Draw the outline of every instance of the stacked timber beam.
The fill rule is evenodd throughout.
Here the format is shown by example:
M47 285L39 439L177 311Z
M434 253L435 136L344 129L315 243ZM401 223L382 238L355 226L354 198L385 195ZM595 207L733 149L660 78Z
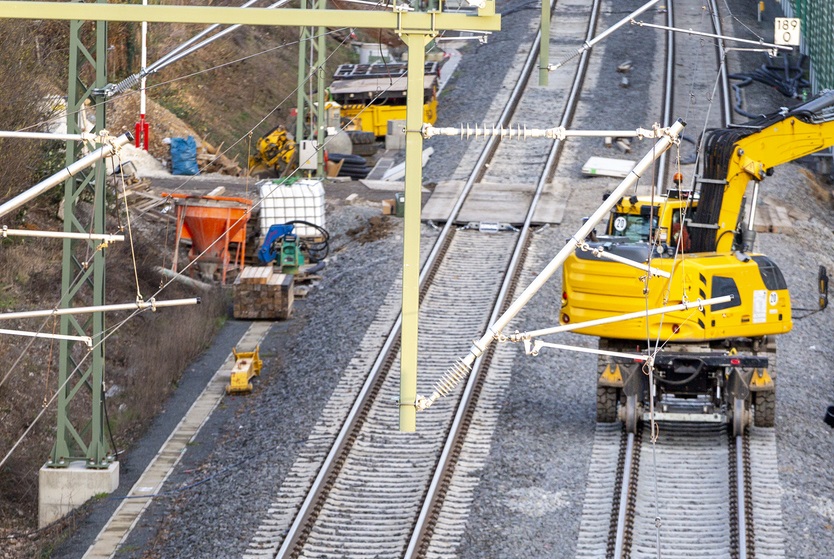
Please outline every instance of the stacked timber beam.
M292 275L274 273L273 266L247 266L234 282L234 317L238 319L259 319L272 320L276 319L285 320L289 318L292 313L294 280Z
M789 209L781 205L770 199L763 199L763 203L758 206L755 219L754 230L758 232L787 233L794 231L793 221L792 217L789 213ZM800 214L793 217L800 218Z

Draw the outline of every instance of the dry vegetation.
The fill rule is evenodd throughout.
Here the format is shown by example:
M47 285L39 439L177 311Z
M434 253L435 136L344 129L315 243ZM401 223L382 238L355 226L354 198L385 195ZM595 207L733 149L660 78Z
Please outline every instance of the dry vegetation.
M162 137L192 133L228 150L240 162L246 161L250 128L253 140L279 123L287 123L295 98L297 29L242 29L149 79L149 96L156 102L148 112L151 125L151 152L160 157L167 154ZM106 403L116 446L121 450L138 437L174 387L188 362L204 348L225 316L226 302L220 292L202 295L203 305L143 314L125 324L106 343L106 388L119 387ZM48 95L64 95L67 80L68 22L0 22L0 83L5 101L0 104L0 130L28 128L45 118L43 98ZM55 412L52 405L0 470L0 557L47 556L53 543L74 526L75 517L39 533L37 526L37 474L54 442ZM7 365L0 368L0 460L23 433L57 388L58 344L43 339L29 345L28 338L0 336L0 359ZM60 241L7 239L0 241L0 311L51 308L60 298L61 260ZM64 166L61 143L0 140L0 202L11 197ZM153 267L170 261L171 241L158 226L134 227L140 291L146 298L156 292L161 282ZM115 83L139 69L139 24L111 24L109 31L108 79ZM107 302L134 301L137 289L127 242L107 249ZM60 187L0 223L12 227L57 230L63 227L56 214L62 191ZM151 27L149 60L154 60L203 28L192 26L159 24ZM112 132L130 128L138 115L136 94L127 94L117 107L113 105L107 125ZM165 299L194 296L183 287L172 284L160 297ZM328 62L328 73L350 56L344 48ZM3 323L2 328L39 329L41 322ZM125 316L107 315L107 327L115 326ZM115 204L110 217L114 229L119 218ZM52 321L46 323L43 330L52 331ZM239 6L240 2L214 1ZM89 83L90 72L81 77ZM82 204L78 212L90 211Z

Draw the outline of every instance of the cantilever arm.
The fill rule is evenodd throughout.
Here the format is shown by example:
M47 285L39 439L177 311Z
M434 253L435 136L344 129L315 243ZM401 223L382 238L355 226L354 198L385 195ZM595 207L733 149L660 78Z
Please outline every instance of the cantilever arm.
M542 271L510 306L495 322L479 340L474 341L468 355L450 367L444 376L434 387L433 393L427 398L418 395L417 410L426 409L441 397L449 393L469 372L476 359L482 355L493 341L500 336L502 331L559 268L573 251L580 246L595 227L608 213L616 203L652 164L658 157L678 141L685 124L682 120L677 120L666 132L605 201L601 205Z

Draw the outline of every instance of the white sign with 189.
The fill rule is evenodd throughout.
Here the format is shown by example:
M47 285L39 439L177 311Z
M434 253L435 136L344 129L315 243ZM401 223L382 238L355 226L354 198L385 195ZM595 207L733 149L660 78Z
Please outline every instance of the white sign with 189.
M799 18L774 18L775 23L774 38L774 43L778 45L783 45L800 46L800 31L801 23Z

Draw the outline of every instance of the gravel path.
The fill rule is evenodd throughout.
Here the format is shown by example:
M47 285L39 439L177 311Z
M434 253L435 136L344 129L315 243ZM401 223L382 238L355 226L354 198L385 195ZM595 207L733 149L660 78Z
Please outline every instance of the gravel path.
M240 557L261 517L303 445L399 271L402 247L399 221L388 220L374 227L368 221L379 214L378 202L367 200L346 206L343 191L328 197L328 228L334 231L336 248L319 287L304 301L297 303L293 320L275 325L262 349L266 367L252 395L224 400L167 483L173 489L210 477L208 482L170 499L155 501L118 557ZM506 557L573 557L595 431L595 357L551 351L534 358L516 354L503 405L497 413L497 426L483 468L469 475L480 477L457 556L465 558ZM826 406L834 402L830 370L834 364L831 342L834 328L829 310L795 322L793 332L779 339L780 365L777 430L786 547L790 557L825 558L834 547L834 480L830 467L834 449L834 432L821 422ZM831 251L834 223L829 206L813 196L813 185L798 165L785 165L763 183L764 193L794 209L795 231L789 234L760 234L757 248L779 262L791 288L795 307L813 307L817 265L834 266ZM460 68L441 97L438 125L495 121L493 87L503 81L520 41L534 33L539 11L535 2L499 2L504 29L486 44L466 47ZM651 36L625 29L618 44L616 37L601 47L618 53L592 65L589 80L594 92L585 95L575 122L577 129L648 125L658 119L639 82L653 83L648 67L656 46ZM566 149L566 176L576 179L563 225L549 228L535 235L533 253L541 255L527 262L527 278L534 274L597 205L602 192L613 185L602 178L579 179L579 168L589 155L620 156L602 148L599 142L578 140ZM448 137L431 140L436 152L423 173L428 184L451 177L472 145ZM525 310L517 327L555 324L560 281L551 281ZM647 66L622 90L613 69L625 54ZM85 548L74 538L53 555L78 558ZM740 0L727 0L731 8L755 23L755 8ZM602 18L608 23L642 3L629 0ZM597 342L592 338L569 334L564 341L590 347ZM751 86L745 94L751 102L766 92L764 86ZM348 235L350 229L377 230L362 243L362 234ZM639 154L650 144L643 142L634 147ZM591 103L611 99L600 109ZM425 228L426 243L433 233Z

